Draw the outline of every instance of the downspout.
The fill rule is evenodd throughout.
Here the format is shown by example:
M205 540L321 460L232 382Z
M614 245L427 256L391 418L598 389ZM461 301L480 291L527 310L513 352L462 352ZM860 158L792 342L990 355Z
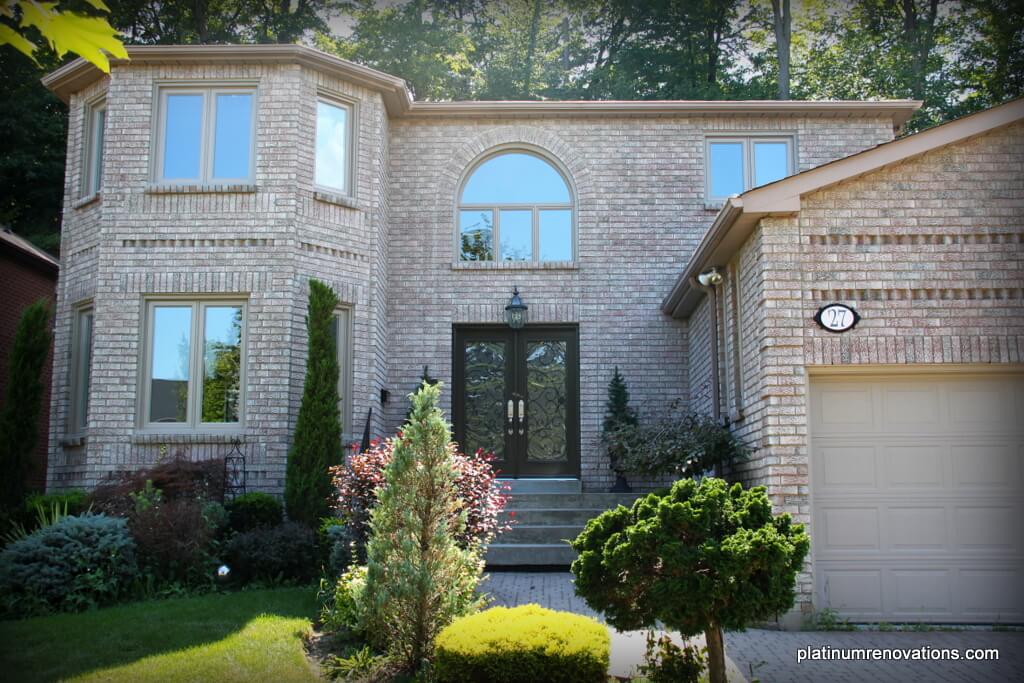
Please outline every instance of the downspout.
M711 385L712 415L716 422L721 422L720 387L719 357L718 322L718 308L717 295L715 286L706 286L701 284L696 277L691 277L690 282L691 286L705 292L709 298L710 318L710 359L712 380Z

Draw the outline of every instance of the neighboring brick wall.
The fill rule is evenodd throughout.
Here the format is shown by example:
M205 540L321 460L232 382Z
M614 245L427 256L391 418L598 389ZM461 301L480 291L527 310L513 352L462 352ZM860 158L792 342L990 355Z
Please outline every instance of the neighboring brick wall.
M3 304L0 308L0 411L5 406L7 393L10 353L22 313L27 306L41 299L47 299L51 304L55 301L57 275L56 270L48 265L42 265L5 244L0 244L0 289L3 293ZM47 464L53 346L51 346L42 371L44 390L39 421L39 433L37 445L33 452L33 462L27 481L29 488L44 489Z
M807 399L809 366L1024 363L1024 130L1019 123L905 161L803 197L801 212L791 217L765 218L739 253L748 321L743 349L748 376L745 417L736 427L759 448L755 458L737 469L736 475L749 483L767 485L776 510L790 512L798 522L811 525ZM863 319L853 331L838 335L819 329L812 319L819 306L833 301L856 307ZM802 609L810 609L813 567L810 560L799 581Z

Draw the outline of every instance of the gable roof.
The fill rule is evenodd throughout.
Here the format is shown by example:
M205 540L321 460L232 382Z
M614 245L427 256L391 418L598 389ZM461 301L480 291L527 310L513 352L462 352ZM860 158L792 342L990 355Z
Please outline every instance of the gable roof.
M0 228L0 244L4 249L12 252L30 262L34 263L43 270L56 274L59 269L59 261L48 253L22 237L14 233L8 228Z
M687 318L705 294L691 284L691 280L708 267L724 265L753 232L761 218L772 215L789 215L801 211L801 199L805 195L939 148L979 135L1024 119L1024 97L978 112L816 167L729 198L724 204L662 304L662 311L674 317Z
M470 116L526 117L531 116L589 116L719 114L765 116L822 115L835 116L878 116L891 118L894 128L904 125L922 103L913 100L857 101L785 101L763 100L731 101L656 100L640 101L605 100L601 101L484 101L414 102L403 79L329 54L304 45L242 45L157 45L127 46L130 62L141 64L166 63L298 63L338 77L381 93L390 116L426 118ZM99 69L82 59L76 59L44 77L41 82L66 103L74 93L105 76ZM114 65L128 63L123 60L111 60Z

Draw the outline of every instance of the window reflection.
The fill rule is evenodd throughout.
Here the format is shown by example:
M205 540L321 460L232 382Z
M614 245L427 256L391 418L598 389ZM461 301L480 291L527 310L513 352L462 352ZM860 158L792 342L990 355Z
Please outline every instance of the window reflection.
M187 410L189 386L189 363L191 344L191 328L192 308L181 306L156 306L154 312L152 349L150 405L149 420L153 422L184 422L188 420Z

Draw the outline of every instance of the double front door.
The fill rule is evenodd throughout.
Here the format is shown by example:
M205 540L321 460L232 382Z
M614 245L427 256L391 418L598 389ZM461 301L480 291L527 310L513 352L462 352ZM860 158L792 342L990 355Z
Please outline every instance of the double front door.
M574 477L579 475L579 425L578 332L575 326L531 326L518 330L502 327L456 327L454 334L453 412L455 437L466 453L481 449L497 456L495 465L502 477Z

